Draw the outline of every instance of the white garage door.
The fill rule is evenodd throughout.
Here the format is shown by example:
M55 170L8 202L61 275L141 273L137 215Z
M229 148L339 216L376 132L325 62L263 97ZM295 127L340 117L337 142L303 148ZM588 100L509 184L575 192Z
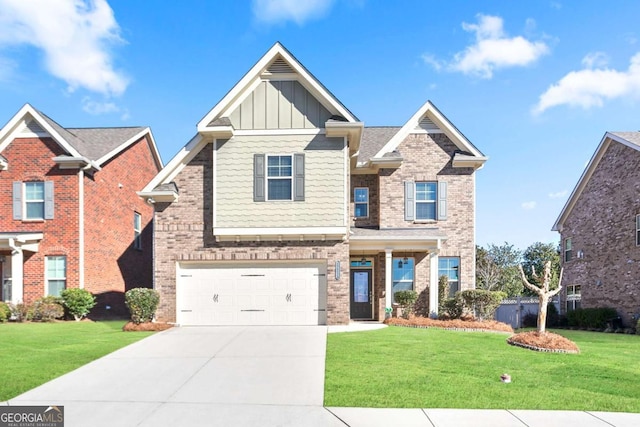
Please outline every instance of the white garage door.
M272 264L236 264L181 264L177 271L177 321L183 325L311 325L326 324L326 267L319 264Z

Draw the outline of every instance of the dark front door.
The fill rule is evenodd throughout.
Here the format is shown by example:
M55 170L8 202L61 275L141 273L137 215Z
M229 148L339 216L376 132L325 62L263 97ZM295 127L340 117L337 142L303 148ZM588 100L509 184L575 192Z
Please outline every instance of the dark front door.
M372 274L371 270L352 270L351 271L350 283L351 283L350 311L352 319L373 319L372 302Z

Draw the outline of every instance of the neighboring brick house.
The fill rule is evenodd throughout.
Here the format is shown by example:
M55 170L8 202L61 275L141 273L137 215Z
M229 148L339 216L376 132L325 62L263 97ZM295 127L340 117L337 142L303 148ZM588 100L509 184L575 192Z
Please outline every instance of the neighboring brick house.
M104 312L108 305L114 313L125 312L123 293L134 286L152 287L152 230L153 208L135 194L161 169L162 164L149 127L109 128L64 128L27 103L0 131L0 200L5 211L0 218L0 276L2 280L1 299L15 303L30 303L43 296L57 295L65 288L84 288L99 297L95 312Z
M563 276L562 307L565 312L579 307L612 307L618 310L625 324L634 326L634 317L640 315L640 132L607 132L604 136L553 227L561 235Z
M279 43L275 44L197 125L197 134L139 194L155 206L154 251L154 287L162 294L158 319L183 324L344 324L353 319L384 320L386 309L392 309L394 290L413 289L422 294L422 304L436 316L438 275L448 275L453 290L475 288L475 171L487 160L429 101L401 128L367 128Z

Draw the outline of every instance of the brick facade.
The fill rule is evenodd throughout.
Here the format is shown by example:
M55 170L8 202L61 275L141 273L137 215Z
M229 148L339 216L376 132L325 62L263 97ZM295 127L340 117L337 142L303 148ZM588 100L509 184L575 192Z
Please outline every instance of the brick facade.
M617 309L626 325L633 326L633 316L640 314L640 247L636 245L636 215L640 215L640 152L619 143L613 142L608 147L562 226L561 239L564 248L565 239L570 238L572 242L573 257L569 262L563 262L563 309L567 285L581 285L581 307L612 307ZM575 256L579 250L583 253L582 259Z

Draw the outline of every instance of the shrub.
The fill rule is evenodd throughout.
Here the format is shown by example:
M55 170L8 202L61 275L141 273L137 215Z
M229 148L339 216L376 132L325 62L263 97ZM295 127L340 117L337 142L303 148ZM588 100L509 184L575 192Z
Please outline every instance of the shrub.
M533 313L529 311L527 311L527 312L522 318L522 327L537 327L537 313Z
M30 306L26 304L22 303L14 304L9 304L10 309L12 317L14 318L16 322L22 322L28 320L28 315L30 310Z
M581 328L604 329L608 326L608 322L619 317L618 316L617 311L613 308L608 308L580 308L567 312L567 320L569 326Z
M640 319L637 320L637 321L635 333L638 335L640 335Z
M9 305L4 302L0 301L0 323L7 321L11 316L11 309L10 309Z
M507 297L506 293L499 291L491 291L479 289L472 289L459 292L466 308L473 313L475 317L481 320L492 319L495 313L502 300Z
M444 275L441 275L438 280L438 300L439 302L438 313L446 311L445 305L445 301L449 298L449 286L448 277Z
M462 317L464 310L464 304L458 292L455 297L446 299L441 303L443 309L440 311L441 317L449 319L459 319Z
M411 290L404 290L393 293L396 303L400 305L403 309L402 317L407 318L411 315L413 311L413 307L417 299L418 295L415 291Z
M547 306L546 328L547 327L555 327L559 325L560 317L557 309L555 305L551 302L549 302Z
M64 307L66 307L70 314L73 315L75 320L78 321L88 314L90 310L96 305L96 299L91 293L84 289L76 288L68 288L70 289L65 289L60 293L63 301Z
M135 288L125 292L125 302L131 314L131 319L136 325L144 322L148 322L153 319L159 303L159 295L157 291L147 288Z
M64 309L61 298L53 296L48 296L39 299L34 302L32 306L27 309L27 320L38 321L51 321L55 319L59 319L64 317Z

